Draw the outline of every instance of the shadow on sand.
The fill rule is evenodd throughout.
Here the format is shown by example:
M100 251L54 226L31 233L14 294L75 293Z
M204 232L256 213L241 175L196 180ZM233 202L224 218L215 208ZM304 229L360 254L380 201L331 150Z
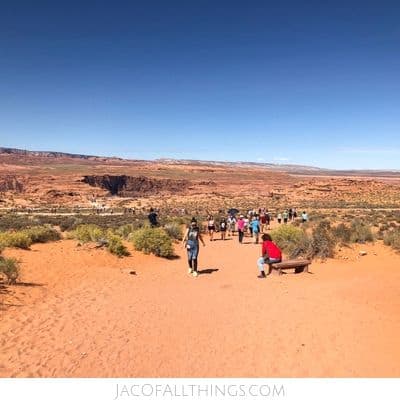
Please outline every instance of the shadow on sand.
M27 282L18 282L12 285L14 286L31 287L40 287L45 286L44 284L40 284Z
M209 268L207 269L200 270L198 271L199 275L204 274L211 274L220 270L217 268Z

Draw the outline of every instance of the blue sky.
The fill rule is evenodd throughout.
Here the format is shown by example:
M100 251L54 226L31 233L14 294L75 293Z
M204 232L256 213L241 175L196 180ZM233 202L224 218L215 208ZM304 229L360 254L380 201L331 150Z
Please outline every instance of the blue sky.
M237 160L300 164L342 169L400 169L400 3L392 1L293 1L279 2L257 1L108 1L19 1L1 3L0 13L0 146L148 159L165 157L233 161Z

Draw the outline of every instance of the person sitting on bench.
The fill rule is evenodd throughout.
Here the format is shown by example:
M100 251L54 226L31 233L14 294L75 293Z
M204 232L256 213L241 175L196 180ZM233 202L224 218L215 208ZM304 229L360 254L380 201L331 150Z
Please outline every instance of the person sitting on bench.
M268 234L262 234L262 256L258 259L257 264L260 274L256 277L261 278L266 278L265 270L264 268L265 264L277 263L282 261L282 253L280 249L272 240L271 236Z

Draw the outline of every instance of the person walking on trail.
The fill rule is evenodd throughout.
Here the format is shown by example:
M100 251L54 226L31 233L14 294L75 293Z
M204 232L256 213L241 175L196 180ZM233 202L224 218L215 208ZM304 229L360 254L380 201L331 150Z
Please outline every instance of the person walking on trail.
M150 207L150 214L149 212L148 217L150 224L150 226L153 228L158 226L158 222L157 219L158 215L157 214L152 207L151 209Z
M305 212L307 211L303 211L301 216L303 224L304 222L305 224L308 220L308 214Z
M260 228L261 233L264 233L266 230L267 217L264 211L260 215L260 219L259 219L261 230Z
M225 240L226 239L227 223L226 219L224 218L223 217L220 221L219 228L221 235L221 240Z
M237 222L238 237L239 243L243 243L243 239L245 230L245 222L243 214L242 216L241 214Z
M237 222L235 216L233 215L229 215L227 220L228 232L228 236L234 236L236 223Z
M185 233L183 240L183 244L187 250L188 260L188 273L195 277L199 276L198 275L198 265L199 243L200 240L204 247L205 244L201 235L200 229L197 224L197 220L193 217L190 224Z
M259 218L254 216L250 224L252 229L251 228L252 233L253 241L254 244L258 244L259 240L260 226Z
M260 274L256 277L261 278L266 278L265 269L265 264L268 264L268 275L270 272L270 266L269 264L281 262L282 260L282 253L280 249L272 240L271 236L268 234L262 234L262 256L258 259L257 264Z
M250 221L248 216L245 216L243 217L244 225L243 231L244 235L246 234L249 228L249 223Z
M209 215L207 219L207 225L210 241L213 241L213 238L215 230L215 223L214 219L212 215Z
M287 224L288 220L288 212L289 211L285 210L282 215L284 224Z
M278 213L277 218L278 224L281 224L282 218L282 214L280 213Z
M266 229L269 230L270 228L271 215L270 214L268 211L268 209L265 214L266 218Z

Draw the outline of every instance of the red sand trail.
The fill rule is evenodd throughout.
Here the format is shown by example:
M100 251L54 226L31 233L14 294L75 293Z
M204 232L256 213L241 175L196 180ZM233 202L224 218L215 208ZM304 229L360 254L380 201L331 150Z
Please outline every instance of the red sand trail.
M347 251L348 259L313 262L309 274L286 274L261 280L257 279L256 261L261 247L251 244L240 245L234 240L206 242L206 247L200 249L199 270L207 270L196 278L187 275L185 252L181 247L177 248L180 259L166 260L132 251L132 257L119 259L103 250L78 247L73 240L32 246L31 251L7 250L4 254L21 259L24 285L6 288L8 293L1 293L0 356L0 377L328 377L400 377L400 285L400 256L380 244L362 246L369 254L358 259L358 247ZM133 269L137 275L128 274Z

